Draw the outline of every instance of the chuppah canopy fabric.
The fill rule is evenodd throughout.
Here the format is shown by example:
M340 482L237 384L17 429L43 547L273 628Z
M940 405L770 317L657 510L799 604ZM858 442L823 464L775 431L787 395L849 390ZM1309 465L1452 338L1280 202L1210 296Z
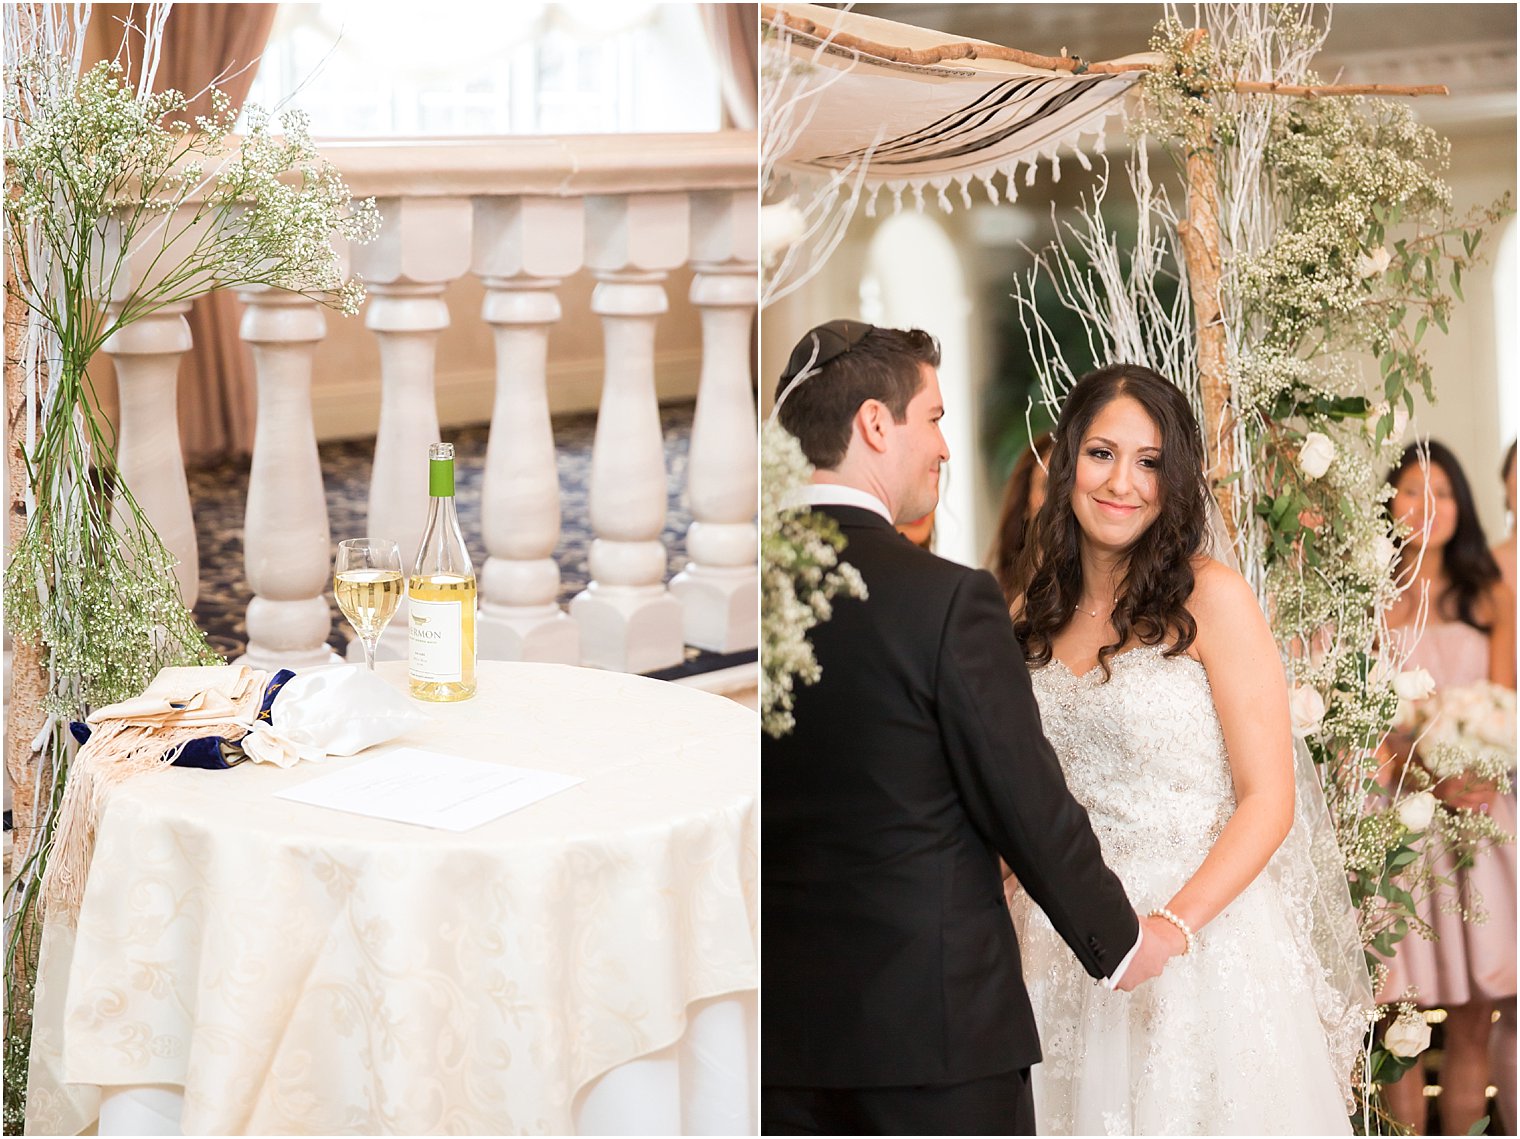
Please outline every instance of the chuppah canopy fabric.
M909 51L941 46L953 38L943 33L850 12L803 4L785 4L776 9L788 18L784 41L793 60L839 73L820 78L814 86L810 120L780 161L794 173L832 175L865 161L864 188L873 198L884 187L901 203L903 191L911 191L921 207L926 189L937 189L940 207L951 209L947 189L958 185L963 203L970 206L969 183L980 180L994 203L1000 199L992 179L1001 175L1010 201L1017 196L1015 177L1023 166L1027 184L1033 184L1039 159L1050 161L1053 177L1059 179L1059 149L1070 148L1084 169L1091 169L1081 139L1091 135L1088 147L1099 154L1109 117L1126 111L1143 71L1079 74L982 57L921 65L899 62L831 42L837 34ZM1132 56L1115 63L1143 63L1151 57ZM980 41L955 41L993 47Z

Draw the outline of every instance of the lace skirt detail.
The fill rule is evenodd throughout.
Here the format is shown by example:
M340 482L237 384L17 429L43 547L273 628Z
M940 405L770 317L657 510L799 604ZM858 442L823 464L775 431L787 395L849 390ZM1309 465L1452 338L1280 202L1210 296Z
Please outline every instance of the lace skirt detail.
M1349 1121L1303 964L1291 959L1287 947L1293 944L1275 886L1260 877L1198 935L1192 955L1173 959L1162 975L1131 993L1112 991L1089 977L1037 907L1021 892L1010 902L1019 936L1027 985L1039 1027L1044 1060L1031 1072L1039 1133L1103 1135L1350 1134Z

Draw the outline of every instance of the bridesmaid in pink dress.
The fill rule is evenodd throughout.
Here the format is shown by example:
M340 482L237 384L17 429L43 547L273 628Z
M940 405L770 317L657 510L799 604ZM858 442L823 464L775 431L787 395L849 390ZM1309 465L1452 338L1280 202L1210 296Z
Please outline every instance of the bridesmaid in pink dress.
M1504 1090L1509 1128L1514 1127L1514 1020L1516 985L1516 850L1511 843L1479 853L1475 866L1459 871L1450 863L1439 871L1457 885L1439 890L1421 904L1420 913L1439 936L1433 942L1412 934L1398 944L1381 1000L1396 999L1409 985L1417 988L1420 1006L1447 1009L1439 1111L1443 1134L1463 1135L1485 1112L1485 1087L1492 1082ZM1412 566L1424 546L1418 576L1389 615L1394 635L1411 636L1421 593L1429 594L1429 616L1405 668L1427 668L1439 688L1466 685L1485 680L1515 688L1515 602L1483 537L1467 480L1451 451L1432 441L1428 469L1422 469L1416 449L1409 449L1388 479L1395 489L1392 511L1416 529L1401 549L1400 571ZM1515 834L1516 804L1514 790L1502 795L1491 785L1456 776L1437 783L1434 793L1449 805L1488 811L1503 830ZM1391 1109L1420 1133L1426 1113L1419 1066L1387 1091ZM1476 890L1490 916L1483 925L1467 924L1443 909L1455 889L1464 899ZM1490 1036L1508 1041L1496 1054L1490 1062ZM1497 1007L1508 1022L1495 1034L1493 1014Z

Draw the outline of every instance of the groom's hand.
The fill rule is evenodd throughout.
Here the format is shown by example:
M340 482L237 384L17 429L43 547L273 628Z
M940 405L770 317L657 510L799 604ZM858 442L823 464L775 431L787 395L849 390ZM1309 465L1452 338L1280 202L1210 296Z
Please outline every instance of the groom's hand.
M1140 918L1142 940L1138 950L1114 986L1120 991L1129 992L1160 974L1171 957L1181 954L1186 947L1180 931L1169 922L1157 917Z

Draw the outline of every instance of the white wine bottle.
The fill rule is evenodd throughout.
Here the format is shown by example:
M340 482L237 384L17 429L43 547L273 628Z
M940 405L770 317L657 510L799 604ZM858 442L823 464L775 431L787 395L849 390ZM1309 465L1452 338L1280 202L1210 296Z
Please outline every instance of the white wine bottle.
M458 523L454 495L454 445L434 442L429 448L429 486L431 495L428 518L409 585L409 679L412 696L426 701L449 702L471 698L476 692L476 635L477 581Z

